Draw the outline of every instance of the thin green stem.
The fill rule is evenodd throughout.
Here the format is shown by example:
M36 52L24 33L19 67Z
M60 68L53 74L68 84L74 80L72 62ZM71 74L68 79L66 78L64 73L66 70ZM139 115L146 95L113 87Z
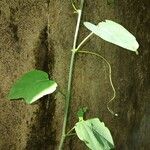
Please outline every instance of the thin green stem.
M80 7L79 11L78 9L77 11L78 17L76 27L74 38L73 47L71 58L70 63L69 73L68 82L67 92L66 96L65 107L64 119L63 123L62 134L59 146L59 150L62 150L63 149L63 145L65 140L66 131L68 116L70 104L71 98L72 82L72 78L74 66L76 49L77 41L79 30L81 19L82 12L84 1L85 0L81 0Z
M74 126L73 128L69 130L66 134L66 135L70 135L71 133L75 128Z
M77 40L78 36L80 23L81 19L82 10L77 10L78 16L76 28L75 35L74 36L73 49L74 51L76 48Z
M110 84L112 88L113 92L113 97L109 100L107 104L107 108L109 111L111 113L116 116L117 116L119 115L113 112L113 111L109 106L110 103L115 99L116 95L116 91L113 84L112 79L112 71L110 63L102 56L99 54L94 52L86 51L78 51L78 53L82 53L94 55L101 58L105 61L108 66L109 70L109 76Z
M93 35L93 32L91 32L88 36L83 39L79 45L78 44L77 50L79 50L84 43Z
M71 3L73 8L76 13L78 9L76 7L73 1L74 0L71 0Z
M67 122L69 109L71 96L71 90L72 78L73 68L74 64L75 52L72 52L72 54L70 64L69 75L68 84L67 93L65 105L65 110L63 123L62 134L60 143L59 148L59 150L62 150L63 149L63 145L65 140L66 130Z
M65 100L66 98L66 96L62 91L58 90L58 91L64 98Z

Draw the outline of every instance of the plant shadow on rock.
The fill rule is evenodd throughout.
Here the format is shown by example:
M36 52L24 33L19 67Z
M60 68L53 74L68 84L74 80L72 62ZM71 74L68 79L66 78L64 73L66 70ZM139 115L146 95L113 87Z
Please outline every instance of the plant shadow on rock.
M56 137L55 136L55 131L51 128L52 120L55 109L55 100L53 95L49 95L45 96L38 102L39 108L38 112L36 112L37 116L36 121L36 123L32 126L30 135L29 136L29 140L28 138L26 149L29 150L44 150L49 148L50 146L53 150L56 144L55 141ZM51 75L52 70L54 62L53 49L52 42L50 45L48 41L47 27L45 27L41 32L39 39L38 45L34 51L35 53L36 63L35 68L38 69L42 70L46 72Z

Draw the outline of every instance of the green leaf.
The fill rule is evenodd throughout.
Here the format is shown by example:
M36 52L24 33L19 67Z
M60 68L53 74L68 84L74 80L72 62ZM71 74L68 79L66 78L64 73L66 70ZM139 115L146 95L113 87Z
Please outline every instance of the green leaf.
M57 84L55 81L49 80L48 75L47 73L39 70L34 70L25 74L19 79L14 84L10 90L8 97L10 100L19 99L23 98L24 99L26 103L30 104L34 102L39 99L45 95L52 93L56 90Z
M134 51L137 53L137 48L138 50L139 46L138 42L137 42L135 37L121 25L117 23L110 20L106 20L105 22L101 22L97 25L95 25L91 23L87 22L84 22L84 25L91 31L95 34L100 37L104 40L117 45L124 48L129 50Z
M108 128L106 127L105 126L103 122L99 122L101 121L97 118L93 118L85 121L83 120L76 123L75 128L76 133L80 140L84 141L87 146L92 150L109 150L113 148L114 148L114 143L110 132Z
M87 111L88 108L86 107L82 107L82 109L81 107L77 113L79 120L79 121L83 120L84 115Z

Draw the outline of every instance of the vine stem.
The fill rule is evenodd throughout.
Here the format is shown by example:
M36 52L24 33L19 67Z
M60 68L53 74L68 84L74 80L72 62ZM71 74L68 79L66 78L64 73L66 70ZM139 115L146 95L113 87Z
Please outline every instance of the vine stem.
M113 84L112 79L112 71L110 63L102 56L99 54L94 52L88 51L78 51L78 53L82 53L89 54L102 58L106 63L108 65L109 71L109 76L110 84L112 88L113 92L113 96L107 103L107 108L111 114L115 115L113 116L118 116L118 114L114 113L114 112L109 106L110 103L115 99L116 95L116 91Z
M91 32L88 36L84 38L82 42L78 45L77 50L79 50L84 43L93 35L93 32Z
M70 104L71 98L72 83L72 79L74 66L75 58L77 43L78 36L81 19L82 13L83 8L84 0L81 0L80 4L80 8L81 9L77 10L78 17L76 27L74 38L72 53L70 63L69 73L68 82L67 91L65 105L65 109L64 118L62 132L61 138L59 146L59 150L62 150L63 149L63 145L65 140L66 134L66 130L68 117Z

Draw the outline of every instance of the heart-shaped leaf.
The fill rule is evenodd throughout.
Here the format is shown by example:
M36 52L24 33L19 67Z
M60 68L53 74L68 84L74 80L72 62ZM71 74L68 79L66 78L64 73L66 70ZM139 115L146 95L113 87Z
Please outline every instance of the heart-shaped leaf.
M10 90L8 97L8 98L12 100L16 99L20 99L22 98L29 104L33 103L34 102L45 95L52 93L56 90L57 84L55 81L49 80L48 75L47 73L39 70L34 70L25 74L19 79L14 84Z
M83 120L76 123L75 128L76 133L80 140L84 141L87 146L92 150L109 150L113 148L114 148L114 143L111 134L109 130L104 124L103 122L99 122L101 121L97 118L93 118L85 121Z
M137 50L139 47L139 46L138 42L137 42L135 37L121 25L117 23L110 20L106 20L105 22L101 22L97 25L95 25L89 22L84 22L84 25L91 31L95 34L103 39L104 39L104 40L117 45L124 48L129 50L134 51L137 53L138 53Z

